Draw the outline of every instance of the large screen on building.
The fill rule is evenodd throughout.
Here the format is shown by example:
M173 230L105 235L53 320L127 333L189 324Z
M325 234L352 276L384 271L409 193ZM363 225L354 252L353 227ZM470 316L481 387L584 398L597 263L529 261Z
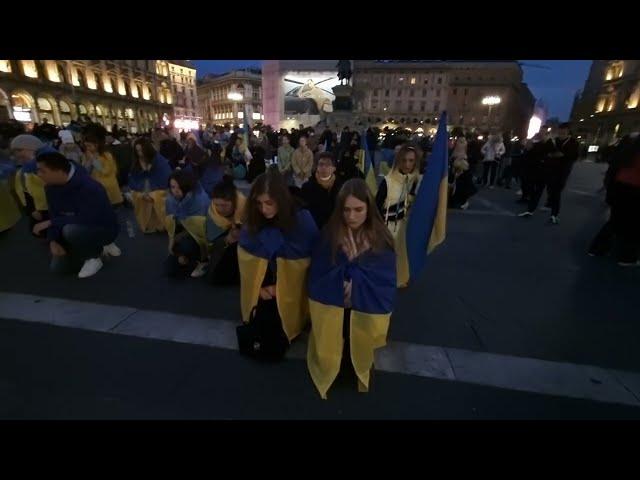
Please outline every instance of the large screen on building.
M283 78L284 113L291 115L299 115L303 114L314 115L322 115L333 111L333 107L332 103L335 98L332 88L340 83L337 77L337 71L317 71L313 72L291 71L285 74Z

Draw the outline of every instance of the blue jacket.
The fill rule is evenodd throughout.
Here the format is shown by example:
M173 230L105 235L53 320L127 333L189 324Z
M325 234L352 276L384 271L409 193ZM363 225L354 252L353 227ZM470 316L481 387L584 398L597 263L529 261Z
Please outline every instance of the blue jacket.
M114 241L119 232L119 226L116 215L112 207L104 187L98 182L89 176L85 169L74 163L75 172L72 178L65 185L46 185L45 189L51 222L51 226L47 231L48 240L60 240L63 227L68 224L95 226L103 227L112 233Z
M144 190L145 180L149 180L151 191L160 190L166 190L169 186L169 178L172 172L171 167L168 160L157 152L154 158L153 165L150 171L144 171L130 172L128 184L131 190L140 192ZM134 162L138 162L138 160L134 158Z

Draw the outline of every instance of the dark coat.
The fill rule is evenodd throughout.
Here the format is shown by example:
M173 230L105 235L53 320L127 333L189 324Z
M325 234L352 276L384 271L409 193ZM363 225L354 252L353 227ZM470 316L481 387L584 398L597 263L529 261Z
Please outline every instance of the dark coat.
M305 203L315 221L319 230L327 223L335 207L336 198L339 191L343 184L342 179L337 176L332 188L328 190L321 186L313 174L308 181L301 188L300 196Z

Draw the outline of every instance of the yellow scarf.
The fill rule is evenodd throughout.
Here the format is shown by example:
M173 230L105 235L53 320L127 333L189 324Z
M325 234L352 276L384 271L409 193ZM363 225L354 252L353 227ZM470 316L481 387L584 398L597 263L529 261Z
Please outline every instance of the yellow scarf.
M318 172L316 172L315 177L319 185L325 189L330 190L333 186L335 182L335 174L332 174L330 178L327 180L322 180L318 174Z
M233 222L226 217L219 214L215 208L213 201L211 203L208 212L209 216L217 226L224 230L230 229L233 225L242 223L244 210L246 202L246 197L241 192L237 191L236 194L236 206L233 217Z

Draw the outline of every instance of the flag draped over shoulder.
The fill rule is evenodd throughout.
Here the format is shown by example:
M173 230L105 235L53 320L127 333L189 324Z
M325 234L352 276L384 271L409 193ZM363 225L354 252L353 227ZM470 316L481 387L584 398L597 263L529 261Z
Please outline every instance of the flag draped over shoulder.
M433 249L444 241L446 230L446 221L448 194L448 148L447 115L444 111L441 116L431 155L428 160L428 165L410 212L407 224L406 237L406 249L410 278L415 280L425 266L427 257Z
M362 132L361 137L361 147L359 151L359 155L358 164L364 175L367 184L373 196L375 197L377 190L377 184L371 156L366 140L366 132Z

